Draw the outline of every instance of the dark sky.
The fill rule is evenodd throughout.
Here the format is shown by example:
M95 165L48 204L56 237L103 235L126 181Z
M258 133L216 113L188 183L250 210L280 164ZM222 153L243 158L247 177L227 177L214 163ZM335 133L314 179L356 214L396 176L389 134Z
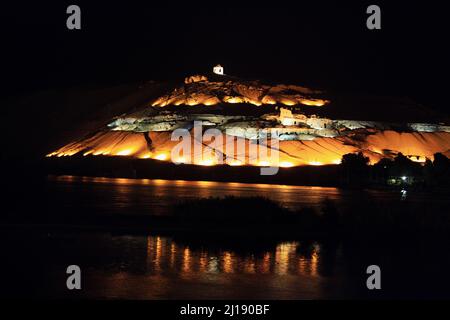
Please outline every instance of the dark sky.
M153 1L137 4L128 1L106 2L94 4L90 2L61 2L50 5L35 1L29 3L3 4L0 13L1 25L2 77L5 82L6 95L27 91L90 84L124 83L139 80L165 80L208 71L217 63L224 65L226 73L242 77L310 85L336 91L356 91L412 97L417 101L447 112L445 97L447 89L448 44L448 14L439 3L422 2L417 4L407 1L385 4L378 2L382 11L382 30L371 31L366 28L366 8L369 3L350 4L345 2L296 1L295 5L278 2L249 4L225 2L219 5L189 2L183 6L175 2L166 1L164 6L152 5ZM70 31L66 29L66 7L70 4L79 4L82 12L82 31Z

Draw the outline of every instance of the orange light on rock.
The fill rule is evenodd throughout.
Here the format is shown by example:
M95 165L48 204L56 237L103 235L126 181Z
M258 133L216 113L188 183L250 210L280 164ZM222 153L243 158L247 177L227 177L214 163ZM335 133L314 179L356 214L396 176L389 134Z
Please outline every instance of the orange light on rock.
M138 157L141 159L147 159L151 157L151 154L149 153L145 153L147 154L144 154Z
M242 162L238 160L232 159L234 160L231 160L228 164L228 165L233 166L241 166L242 164Z
M187 163L187 161L185 157L181 156L182 157L179 157L172 161L175 163L178 164L183 164Z
M201 160L198 164L204 166L211 166L215 164L215 162L211 159L205 159Z
M285 105L290 106L292 106L296 104L296 101L291 100L289 99L284 98L280 99L280 102Z
M167 154L159 154L155 156L154 159L162 161L167 160L168 157Z
M98 150L92 153L94 156L101 155L105 155L109 154L109 151L104 150L100 149L102 150Z
M316 106L318 107L323 106L329 102L330 101L318 99L317 100L313 100L301 99L300 102L301 104L311 106Z
M279 166L282 167L288 168L289 167L293 167L294 165L292 162L284 161L280 163Z
M245 100L241 97L237 97L227 96L223 98L223 100L224 102L233 104L236 103L243 103L244 101Z
M122 150L116 153L117 156L127 156L131 154L132 154L133 150L131 149L125 149L123 150Z

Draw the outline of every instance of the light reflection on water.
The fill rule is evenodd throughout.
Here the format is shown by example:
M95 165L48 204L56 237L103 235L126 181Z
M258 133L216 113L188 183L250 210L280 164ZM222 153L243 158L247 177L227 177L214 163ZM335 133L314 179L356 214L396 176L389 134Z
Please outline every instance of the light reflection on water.
M330 280L320 272L321 258L321 244L314 242L283 242L264 247L241 251L230 248L216 247L207 247L196 244L192 245L181 240L158 236L112 236L113 242L106 235L98 238L94 245L91 241L90 250L102 249L115 254L106 258L107 263L91 263L84 275L87 285L85 293L88 297L145 299L174 298L198 299L205 298L221 299L226 298L254 298L277 299L316 298L325 297L333 292L323 292L322 284ZM136 254L145 247L145 255ZM141 255L140 259L135 259L134 255ZM81 246L76 250L82 250Z
M84 289L78 294L84 297L142 299L307 299L324 298L360 297L360 293L367 294L365 286L365 270L369 264L380 263L392 276L398 287L394 288L400 295L427 296L434 291L434 287L442 283L445 291L438 292L437 296L448 296L443 275L447 274L450 263L437 245L428 246L390 243L383 247L378 244L382 237L369 249L365 247L359 248L359 240L351 244L357 248L342 245L335 241L324 242L286 241L246 247L252 236L240 242L237 247L222 244L212 245L208 239L202 239L201 245L191 239L168 238L156 235L144 236L122 236L106 234L67 234L47 236L40 240L26 233L20 236L13 232L10 238L0 242L7 248L10 241L21 242L23 249L14 250L15 260L19 254L26 266L29 262L27 256L21 257L22 252L39 252L39 256L32 261L43 263L42 269L49 273L45 289L50 297L59 297L69 294L64 286L66 277L65 268L75 262L83 268ZM281 202L284 206L294 209L306 206L317 208L328 198L341 206L369 196L376 200L388 201L399 196L388 192L376 191L341 190L333 188L194 181L182 181L54 176L48 179L49 209L61 214L77 214L83 212L125 214L167 214L176 202L202 197L247 196L262 196ZM402 279L407 283L412 278L417 279L418 273L422 278L435 277L440 280L420 284L429 291L405 289L397 283ZM405 264L412 268L402 278ZM352 254L343 254L352 249Z
M167 214L176 202L197 198L218 197L232 196L239 197L261 196L280 202L287 208L296 209L306 206L313 207L319 207L325 199L341 201L347 197L346 193L337 188L324 187L294 186L219 182L203 181L160 180L93 177L49 176L49 186L52 190L52 198L49 204L70 207L75 201L82 206L98 209L103 204L97 199L105 199L108 203L108 209L117 209L126 212L161 215Z
M390 201L399 199L400 195L394 192L375 190L348 190L330 187L297 186L283 185L253 184L230 182L162 180L92 177L58 176L49 176L47 186L50 197L47 202L49 210L64 208L86 210L90 210L96 213L123 214L168 215L175 203L199 198L235 196L242 197L260 196L279 202L288 209L296 210L306 207L317 209L321 208L326 200L330 200L342 208L350 204L367 199L375 201ZM409 197L409 201L422 201L427 195L415 194ZM446 201L445 197L441 199L436 198L435 201Z
M362 298L375 296L365 286L367 266L371 264L381 265L384 289L380 293L382 297L390 298L394 297L427 298L433 297L448 298L450 260L442 248L447 245L434 242L389 241L380 246L381 237L374 242L344 241L333 239L317 241L270 241L248 245L251 239L241 239L236 243L207 239L177 238L155 235L120 235L101 232L89 232L61 230L49 232L24 228L0 233L0 247L3 259L0 268L6 276L0 288L0 294L47 297L62 299L66 297L121 299L295 299ZM82 271L82 290L75 291L66 290L67 265L78 264ZM28 272L32 264L34 273ZM413 287L410 279L414 279Z
M147 236L147 251L146 264L148 273L157 273L163 270L168 273L173 272L188 276L198 273L210 273L214 274L221 273L234 274L232 273L251 274L257 273L259 274L270 273L278 275L282 275L291 274L295 275L299 274L311 276L318 276L318 270L320 246L316 243L313 244L307 256L297 252L299 242L284 242L277 244L273 251L266 251L258 253L258 255L252 254L245 256L236 255L236 253L229 250L223 250L216 252L212 252L205 250L193 250L188 246L176 243L169 238L154 236Z

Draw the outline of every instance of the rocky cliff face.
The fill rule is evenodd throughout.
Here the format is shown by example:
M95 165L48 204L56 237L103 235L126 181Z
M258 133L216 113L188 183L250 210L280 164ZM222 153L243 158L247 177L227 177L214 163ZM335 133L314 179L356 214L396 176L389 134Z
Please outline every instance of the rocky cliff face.
M99 155L122 156L204 164L204 158L208 159L207 165L217 164L210 151L219 152L233 161L234 165L257 165L261 163L249 150L267 129L273 135L279 138L280 163L290 166L309 164L316 165L338 163L344 154L354 152L363 152L373 163L385 157L392 157L401 152L415 161L424 162L427 158L432 159L434 153L440 152L450 156L450 127L438 123L374 121L370 119L336 118L326 117L327 109L333 103L324 92L295 85L265 84L258 81L247 81L224 75L194 75L186 78L183 84L176 85L158 97L150 100L124 114L115 116L107 125L49 154L48 156ZM184 155L182 160L172 159L171 150L178 142L171 139L172 130L183 128L192 133L193 124L199 120L204 129L218 129L221 134L221 143L213 145L202 142L205 147L198 160L198 154ZM239 141L247 146L238 163L235 155L227 154L226 145L232 141ZM260 148L272 149L270 139L268 143L260 145ZM380 109L386 106L380 101ZM321 115L315 117L314 111Z
M186 105L190 106L201 105L209 106L224 103L246 103L259 106L264 105L273 105L278 104L290 106L299 105L324 106L330 101L323 98L319 98L323 93L317 90L312 90L304 87L293 85L270 85L262 84L258 81L246 81L231 77L214 75L214 76L195 75L186 78L184 84L165 95L155 100L151 105L162 107L170 105Z
M345 153L362 152L370 158L371 163L375 163L385 157L391 157L400 152L408 156L415 161L424 162L426 158L433 159L433 153L440 152L450 156L450 133L446 132L420 133L402 133L388 130L374 133L369 135L359 132L344 136L333 138L318 137L311 140L293 141L279 141L279 148L280 162L288 166L307 165L337 164ZM77 154L88 155L129 156L143 159L148 158L170 161L187 162L187 157L171 159L171 151L179 142L171 140L171 132L158 132L142 133L119 131L100 131L89 137L69 144L54 152L50 156L72 156ZM213 143L211 147L204 147L200 154L191 154L190 163L202 164L208 158L208 164L216 164L212 155L214 148L227 155L226 143L246 143L246 154L240 155L229 153L229 164L233 165L240 164L258 165L258 159L249 153L249 145L253 143L251 139L239 138L223 135L221 147ZM145 137L148 133L153 146L149 148ZM242 163L231 163L236 157L243 158ZM212 141L205 141L206 146ZM267 144L261 147L267 149Z

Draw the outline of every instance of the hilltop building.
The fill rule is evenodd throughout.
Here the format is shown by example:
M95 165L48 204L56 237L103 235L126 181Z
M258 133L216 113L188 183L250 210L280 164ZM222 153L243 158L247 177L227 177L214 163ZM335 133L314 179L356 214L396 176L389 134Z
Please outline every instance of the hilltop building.
M220 64L216 65L213 69L213 73L217 74L218 75L224 75L224 71L223 67Z

